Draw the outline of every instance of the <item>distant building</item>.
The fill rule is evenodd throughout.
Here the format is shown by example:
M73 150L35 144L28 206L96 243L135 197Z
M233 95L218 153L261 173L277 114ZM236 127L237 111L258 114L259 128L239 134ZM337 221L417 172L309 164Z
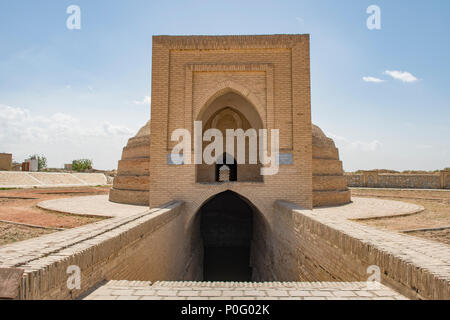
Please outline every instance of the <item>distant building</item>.
M12 154L6 153L0 153L0 171L11 171L12 167Z
M22 164L22 171L37 172L39 167L38 166L38 159L27 159L29 160L25 160Z

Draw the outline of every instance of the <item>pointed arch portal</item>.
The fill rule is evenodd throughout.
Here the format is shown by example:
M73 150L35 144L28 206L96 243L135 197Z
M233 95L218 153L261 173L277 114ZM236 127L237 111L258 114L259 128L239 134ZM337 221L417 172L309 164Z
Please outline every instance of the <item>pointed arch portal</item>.
M255 207L244 198L232 191L226 191L216 195L204 203L199 210L200 220L200 230L204 248L203 263L203 281L252 281L253 275L250 258L250 254L252 245L254 222L256 214L260 214Z
M261 116L255 106L243 95L234 91L225 91L218 95L213 95L214 98L207 103L201 112L197 121L202 121L203 127L203 133L209 129L216 129L221 132L223 139L222 151L226 151L226 130L231 129L235 130L240 129L244 132L250 129L258 130L264 128ZM245 138L245 163L233 163L229 165L231 182L264 182L263 176L260 173L261 163L249 163L249 150L250 137ZM196 165L196 181L202 183L214 183L218 182L218 164L207 164L203 163ZM234 144L234 157L237 159L237 144ZM205 140L203 144L203 151L210 142ZM215 157L219 158L223 155L219 154Z

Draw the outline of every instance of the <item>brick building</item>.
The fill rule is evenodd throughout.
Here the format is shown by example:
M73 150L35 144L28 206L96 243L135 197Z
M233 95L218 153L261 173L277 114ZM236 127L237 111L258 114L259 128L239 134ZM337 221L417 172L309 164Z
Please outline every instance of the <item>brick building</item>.
M322 131L311 123L309 35L260 35L252 36L153 36L152 100L151 119L128 144L124 149L109 200L116 202L146 205L156 207L173 200L184 200L187 224L195 238L199 234L205 246L205 260L209 246L256 247L265 245L258 241L276 219L273 207L276 200L285 200L308 209L318 206L343 204L350 202L350 194L334 142L325 136ZM215 128L223 132L227 129L279 129L279 170L276 175L260 175L261 164L230 164L229 181L219 182L219 164L173 164L170 159L171 151L178 142L171 140L172 132L181 128L194 132L194 121L202 121L202 131ZM246 156L250 152L246 144Z
M0 153L0 171L11 171L12 169L12 154L6 153Z

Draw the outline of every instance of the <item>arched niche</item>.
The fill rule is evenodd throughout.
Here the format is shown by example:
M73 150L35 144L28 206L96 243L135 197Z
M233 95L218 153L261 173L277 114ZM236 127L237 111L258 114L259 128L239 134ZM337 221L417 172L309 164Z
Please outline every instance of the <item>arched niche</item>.
M240 94L233 91L228 91L212 100L199 115L198 121L202 121L203 133L209 129L217 129L222 132L223 142L223 146L222 153L226 152L226 129L241 129L245 132L249 129L255 129L256 133L263 128L263 122L258 112L250 102ZM261 165L249 163L249 138L246 138L245 151L245 164L237 164L237 177L235 182L263 182L263 177L260 173ZM196 165L196 181L200 183L217 183L217 179L216 164L210 165L204 163ZM237 139L235 139L235 145L234 158L236 158L237 152ZM210 142L203 142L203 150L205 149ZM215 155L217 159L221 155Z

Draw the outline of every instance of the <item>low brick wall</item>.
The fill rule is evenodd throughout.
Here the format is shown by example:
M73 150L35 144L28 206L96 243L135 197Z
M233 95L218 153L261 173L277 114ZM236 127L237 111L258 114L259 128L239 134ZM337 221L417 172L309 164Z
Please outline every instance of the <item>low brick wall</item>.
M24 172L0 171L0 188L29 188L62 187L94 186L109 184L106 177L103 173L76 173L42 172Z
M429 299L450 299L450 271L448 267L450 259L450 246L410 236L383 231L341 218L323 215L302 209L287 202L277 200L275 207L277 216L271 237L269 251L264 255L265 266L259 269L261 278L272 278L272 281L366 281L370 275L366 272L369 266L379 266L381 273L381 282L410 298Z
M191 263L201 256L194 257L185 241L185 222L182 213L183 204L179 202L173 202L162 208L154 209L146 213L126 217L106 220L82 227L0 247L0 268L20 268L24 270L23 280L19 290L19 299L74 299L104 280L139 280L154 281L164 279L174 280L187 279L198 279L201 271L194 268L200 263ZM69 266L78 266L81 270L81 290L69 290L66 283L70 275L67 271Z
M378 173L375 171L366 171L362 173L344 173L349 187L360 187L383 188L401 188L434 189L450 189L450 171L444 171L434 174L390 174Z
M183 203L174 201L148 212L105 220L88 225L0 247L0 268L17 268L25 270L18 294L19 299L74 299L86 294L95 286L105 280L136 280L141 281L202 280L203 248L199 230L200 223L190 220ZM370 275L366 273L370 265L380 267L381 282L410 298L437 299L450 299L449 271L450 246L436 242L380 230L347 220L343 217L302 209L288 202L276 201L273 208L276 217L271 224L256 214L251 262L254 281L294 281L309 282L324 281L331 282L366 281ZM66 284L70 276L67 272L70 266L78 266L81 271L81 289L69 289Z

